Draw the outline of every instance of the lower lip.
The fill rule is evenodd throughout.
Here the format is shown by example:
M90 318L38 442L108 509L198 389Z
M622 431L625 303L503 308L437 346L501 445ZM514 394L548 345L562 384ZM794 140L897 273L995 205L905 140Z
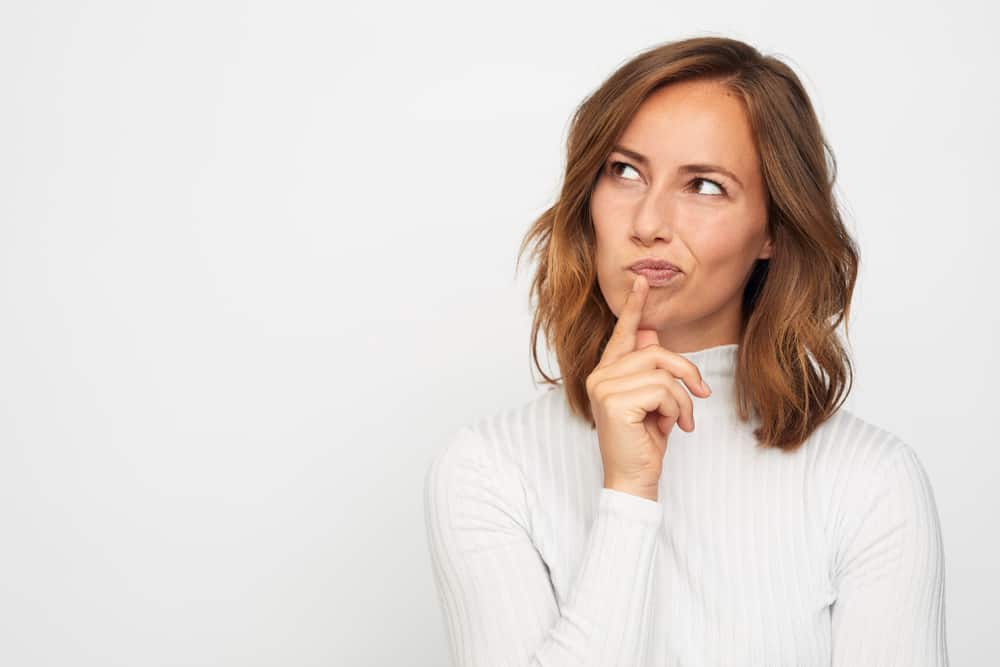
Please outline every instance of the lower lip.
M669 270L644 269L633 270L634 273L645 276L650 287L655 287L667 285L675 279L681 273L679 271Z

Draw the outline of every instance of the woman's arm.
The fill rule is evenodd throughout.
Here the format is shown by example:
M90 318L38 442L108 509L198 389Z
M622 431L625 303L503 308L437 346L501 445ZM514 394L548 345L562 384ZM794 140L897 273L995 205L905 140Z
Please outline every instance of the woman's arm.
M459 430L449 446L432 461L425 478L425 510L430 552L454 667L538 666L555 667L619 664L642 665L652 602L650 592L659 529L663 518L662 503L612 489L600 488L598 507L573 588L562 610L558 607L546 566L532 543L523 493L510 475L505 475L490 464L478 432L468 427Z
M832 667L872 666L948 667L945 624L945 605L944 556L938 515L930 482L914 451L904 442L900 446L874 478L862 503L852 508L843 548L837 553L835 579L838 595L832 609Z

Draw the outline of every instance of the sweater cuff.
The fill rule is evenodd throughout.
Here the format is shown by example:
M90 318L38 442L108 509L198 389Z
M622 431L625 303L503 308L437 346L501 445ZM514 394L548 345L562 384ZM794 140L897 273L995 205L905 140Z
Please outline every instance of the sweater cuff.
M599 511L610 512L628 519L632 519L650 525L659 525L663 519L663 506L661 502L646 498L619 490L602 487L599 498Z

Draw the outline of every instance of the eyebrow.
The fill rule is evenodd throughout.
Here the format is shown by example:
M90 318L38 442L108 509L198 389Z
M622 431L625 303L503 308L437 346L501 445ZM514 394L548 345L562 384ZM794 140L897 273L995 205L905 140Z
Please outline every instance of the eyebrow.
M733 180L742 187L744 187L742 183L738 177L730 171L719 165L704 163L691 164L681 165L677 170L682 173L697 173L716 172L727 176ZM646 167L650 161L644 155L620 145L616 145L613 149L614 152L618 152L630 157Z

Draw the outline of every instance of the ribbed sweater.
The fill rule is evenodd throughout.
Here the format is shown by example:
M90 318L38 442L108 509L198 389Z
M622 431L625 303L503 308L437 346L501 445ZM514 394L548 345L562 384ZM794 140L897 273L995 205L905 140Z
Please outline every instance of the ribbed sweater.
M657 501L605 487L597 432L570 410L561 384L520 405L481 415L461 425L434 453L425 474L424 503L429 552L453 666L726 666L946 667L944 554L939 519L929 478L913 449L897 436L841 408L815 430L796 452L759 448L753 436L756 414L745 424L736 415L734 372L738 343L682 353L697 366L714 392L707 398L694 397L695 430L689 434L675 426L669 436Z

